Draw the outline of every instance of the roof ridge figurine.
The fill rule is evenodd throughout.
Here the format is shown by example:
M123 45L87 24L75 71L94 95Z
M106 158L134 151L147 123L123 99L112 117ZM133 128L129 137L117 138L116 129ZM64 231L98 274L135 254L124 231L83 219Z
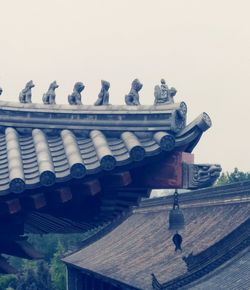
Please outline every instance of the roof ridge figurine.
M143 86L142 82L141 84L139 80L140 79L134 79L131 85L131 87L130 92L126 95L125 96L125 101L126 105L140 105L139 96L139 92Z
M173 87L169 88L166 83L165 79L161 79L161 84L154 87L154 106L161 105L166 105L174 103L174 97L178 91ZM139 91L142 89L143 85L137 78L132 81L131 88L128 94L124 97L126 105L131 106L136 106L140 105L140 100ZM109 96L110 82L101 79L101 89L98 95L98 97L94 105L97 106L109 105ZM85 85L81 82L76 82L74 85L73 92L68 95L68 103L71 105L82 105L82 99L81 92L85 89ZM43 94L42 100L45 105L52 104L56 104L56 95L55 91L59 86L55 80L49 86L47 92ZM31 79L30 81L26 83L25 88L21 91L19 95L19 99L20 103L32 103L32 89L35 85ZM0 86L0 95L2 94L3 90Z
M102 80L101 81L101 89L99 95L98 93L98 98L94 105L97 106L105 105L109 105L109 93L108 91L110 87L110 83L108 81Z
M165 79L161 79L161 86L157 85L155 86L154 91L155 101L154 103L155 105L168 104L174 103L174 99L173 99L177 92L177 90L173 87L172 87L169 89L166 83Z
M36 86L35 85L31 79L28 83L27 81L25 88L21 91L19 95L19 99L20 103L32 103L31 97L32 99L32 94L31 89Z
M83 91L85 87L83 83L81 82L76 82L74 86L73 92L68 97L68 103L71 105L80 105L82 104L81 97L81 92Z
M55 81L51 83L48 90L43 96L43 103L46 104L56 104L55 99L56 95L55 93L55 89L59 87L59 85L55 82L57 81Z

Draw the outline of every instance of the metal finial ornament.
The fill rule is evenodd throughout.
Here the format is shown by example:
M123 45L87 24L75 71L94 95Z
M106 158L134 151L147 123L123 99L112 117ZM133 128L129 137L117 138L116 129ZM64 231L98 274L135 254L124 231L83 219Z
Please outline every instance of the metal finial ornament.
M32 103L32 93L31 89L35 86L32 80L30 80L26 85L24 89L21 91L19 95L19 99L20 103Z
M182 251L181 245L182 243L182 236L177 232L180 230L184 229L185 224L184 217L183 213L179 206L178 192L176 188L174 195L173 207L170 211L169 216L169 230L173 230L176 231L176 232L172 239L174 244L175 244L175 251L177 252L178 250Z

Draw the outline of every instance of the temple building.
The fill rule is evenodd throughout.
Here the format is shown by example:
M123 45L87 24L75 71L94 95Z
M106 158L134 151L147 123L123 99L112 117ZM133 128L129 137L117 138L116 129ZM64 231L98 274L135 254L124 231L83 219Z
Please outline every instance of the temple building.
M195 164L192 152L205 131L211 127L211 119L204 112L187 125L187 107L184 102L176 103L173 99L177 91L173 88L169 89L164 80L155 89L155 105L141 105L139 95L142 85L137 78L132 83L130 91L125 97L125 105L116 106L109 103L109 82L101 81L101 90L95 105L82 105L81 94L85 86L80 82L76 83L72 93L68 97L69 105L56 104L56 90L59 86L55 81L51 83L48 90L42 97L43 104L32 103L32 90L34 83L29 81L19 95L19 103L0 100L0 218L1 232L0 253L33 259L42 257L26 240L26 233L44 234L49 233L77 233L87 231L107 224L112 225L131 213L133 207L139 204L141 198L148 197L152 189L180 188L195 189L212 186L221 172L221 166L214 164ZM1 256L0 269L2 273L15 273L3 256Z

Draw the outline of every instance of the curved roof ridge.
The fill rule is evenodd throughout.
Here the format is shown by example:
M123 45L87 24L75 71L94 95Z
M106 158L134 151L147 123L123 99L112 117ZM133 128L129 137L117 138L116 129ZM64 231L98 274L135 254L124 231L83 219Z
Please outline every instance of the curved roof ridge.
M199 206L210 205L218 205L231 202L231 203L248 202L250 201L250 180L245 182L239 182L228 185L210 187L205 189L189 191L181 194L179 194L179 200L183 207ZM172 193L171 195L160 197L143 199L138 207L134 207L134 212L137 212L145 210L152 209L158 206L172 205L173 199ZM198 205L197 201L202 201L204 202ZM214 199L212 204L210 199ZM227 199L230 197L232 199Z

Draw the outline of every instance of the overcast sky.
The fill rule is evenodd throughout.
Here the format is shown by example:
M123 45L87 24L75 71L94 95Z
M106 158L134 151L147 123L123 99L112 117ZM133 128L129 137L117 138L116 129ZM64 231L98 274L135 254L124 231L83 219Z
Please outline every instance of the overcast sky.
M177 88L176 101L186 101L188 108L188 120L191 121L203 111L207 112L213 120L213 126L203 137L194 151L196 163L208 162L221 164L224 171L231 171L236 165L242 170L250 171L250 96L249 92L250 78L250 0L244 0L178 0L173 1L163 0L104 0L14 0L0 0L0 85L4 90L1 100L17 101L19 92L28 80L32 79L36 85L33 91L33 102L41 102L41 98L51 81L56 80L60 86L57 91L57 103L65 103L75 81L83 81L86 86L83 96L83 102L90 105L94 102L100 89L100 79L111 81L110 100L112 104L123 104L125 94L129 92L131 80L138 77L144 85L141 94L141 104L153 104L153 88L163 76L169 85Z

